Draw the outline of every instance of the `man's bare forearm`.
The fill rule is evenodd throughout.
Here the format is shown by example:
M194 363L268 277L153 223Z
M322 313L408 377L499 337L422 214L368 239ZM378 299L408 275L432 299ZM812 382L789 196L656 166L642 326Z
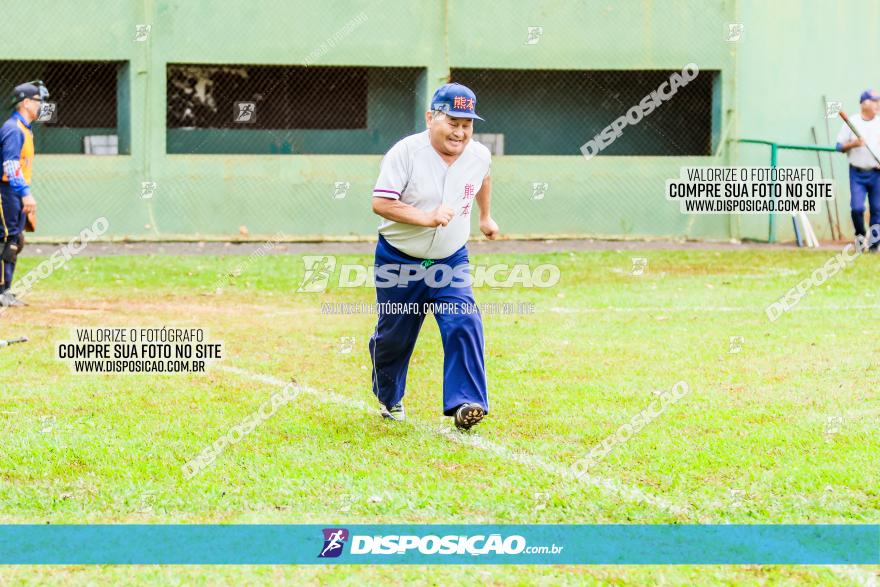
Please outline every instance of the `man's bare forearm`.
M844 144L843 143L841 150L845 153L855 148L862 146L864 143L860 139L856 139L852 141Z
M484 178L482 186L476 196L476 200L480 210L479 215L481 219L485 219L491 217L491 177Z
M391 221L420 226L429 226L428 219L428 214L408 204L403 203L395 199L374 196L372 206L373 212L382 217Z

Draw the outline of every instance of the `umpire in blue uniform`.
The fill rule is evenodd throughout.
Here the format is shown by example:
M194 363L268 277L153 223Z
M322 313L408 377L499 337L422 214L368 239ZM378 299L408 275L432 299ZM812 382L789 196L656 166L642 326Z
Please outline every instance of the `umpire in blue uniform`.
M372 210L382 218L375 258L378 323L369 345L373 365L372 384L384 418L404 420L403 400L409 362L426 313L433 313L440 328L444 352L443 412L461 429L468 429L481 420L489 411L482 320L474 300L468 268L467 242L475 202L479 207L479 228L488 239L495 239L500 229L490 215L491 187L490 175L491 155L487 147L472 140L474 119L481 119L476 113L476 97L468 87L452 83L437 89L426 117L426 131L401 139L385 155L373 194Z
M13 89L12 103L13 111L10 117L0 128L0 156L2 160L2 177L0 181L0 222L2 226L2 249L0 253L0 306L20 306L25 305L10 290L18 255L24 245L24 233L27 217L36 211L36 202L30 191L34 153L34 144L31 126L39 118L43 101L50 94L41 81L19 84Z

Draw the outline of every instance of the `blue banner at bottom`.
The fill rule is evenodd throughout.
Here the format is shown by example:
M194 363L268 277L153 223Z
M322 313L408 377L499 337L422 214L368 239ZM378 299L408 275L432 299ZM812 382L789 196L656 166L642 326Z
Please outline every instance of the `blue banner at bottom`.
M380 564L598 564L621 565L644 564L722 564L855 565L880 564L880 525L358 525L336 526L306 525L0 525L0 564Z

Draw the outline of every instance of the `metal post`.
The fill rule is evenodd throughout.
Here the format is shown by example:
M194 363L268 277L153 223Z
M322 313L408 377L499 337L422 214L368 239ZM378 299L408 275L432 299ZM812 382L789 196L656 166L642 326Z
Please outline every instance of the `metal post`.
M776 243L775 213L771 212L769 213L768 242L771 243ZM778 147L776 143L770 143L771 151L770 164L771 168L775 168L777 164Z
M826 199L826 210L830 233L833 241L841 240L840 235L835 236L835 227L831 210L831 205L830 201ZM821 152L817 151L816 150L817 162L823 180L825 177L822 167L822 159ZM814 143L817 147L819 145L818 136L814 125L811 128L811 135Z
M753 139L737 139L738 143L758 144L770 146L771 152L770 166L773 168L777 167L779 149L816 151L837 152L834 147L818 146L811 146L784 144L775 143L770 141ZM769 226L768 243L776 243L775 217L774 213L769 213ZM796 237L798 241L798 245L801 247L803 242L800 235L795 218L793 216L792 220Z

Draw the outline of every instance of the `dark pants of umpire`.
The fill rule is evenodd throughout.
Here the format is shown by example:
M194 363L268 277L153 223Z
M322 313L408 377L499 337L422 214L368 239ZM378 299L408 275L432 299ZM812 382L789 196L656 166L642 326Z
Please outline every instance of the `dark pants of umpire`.
M488 413L488 404L482 319L475 304L471 284L461 287L463 281L447 279L442 275L451 275L451 268L459 267L459 274L469 262L467 249L464 245L450 257L434 261L436 271L430 271L431 264L405 254L393 247L380 235L375 254L378 312L378 325L369 342L369 348L373 364L372 384L374 393L382 404L389 408L401 401L404 395L409 362L427 309L432 310L441 332L444 357L443 411L446 416L454 415L456 408L464 403L477 403ZM428 266L427 274L415 279L409 279L405 285L390 287L380 287L380 282L387 284L388 280L380 279L380 267L405 266L414 270Z
M2 232L0 232L0 252L5 247L5 243L11 241L17 241L24 229L25 221L25 216L22 209L21 197L13 193L8 189L0 189L0 200L2 200L2 215L0 219L2 223ZM0 259L0 293L5 292L11 286L16 262L7 262Z
M864 223L865 201L867 197L870 213L869 220L871 226L880 224L880 171L874 170L862 170L850 165L849 173L851 196L851 214L856 236L866 236L866 229ZM879 243L871 242L871 247L876 249Z

